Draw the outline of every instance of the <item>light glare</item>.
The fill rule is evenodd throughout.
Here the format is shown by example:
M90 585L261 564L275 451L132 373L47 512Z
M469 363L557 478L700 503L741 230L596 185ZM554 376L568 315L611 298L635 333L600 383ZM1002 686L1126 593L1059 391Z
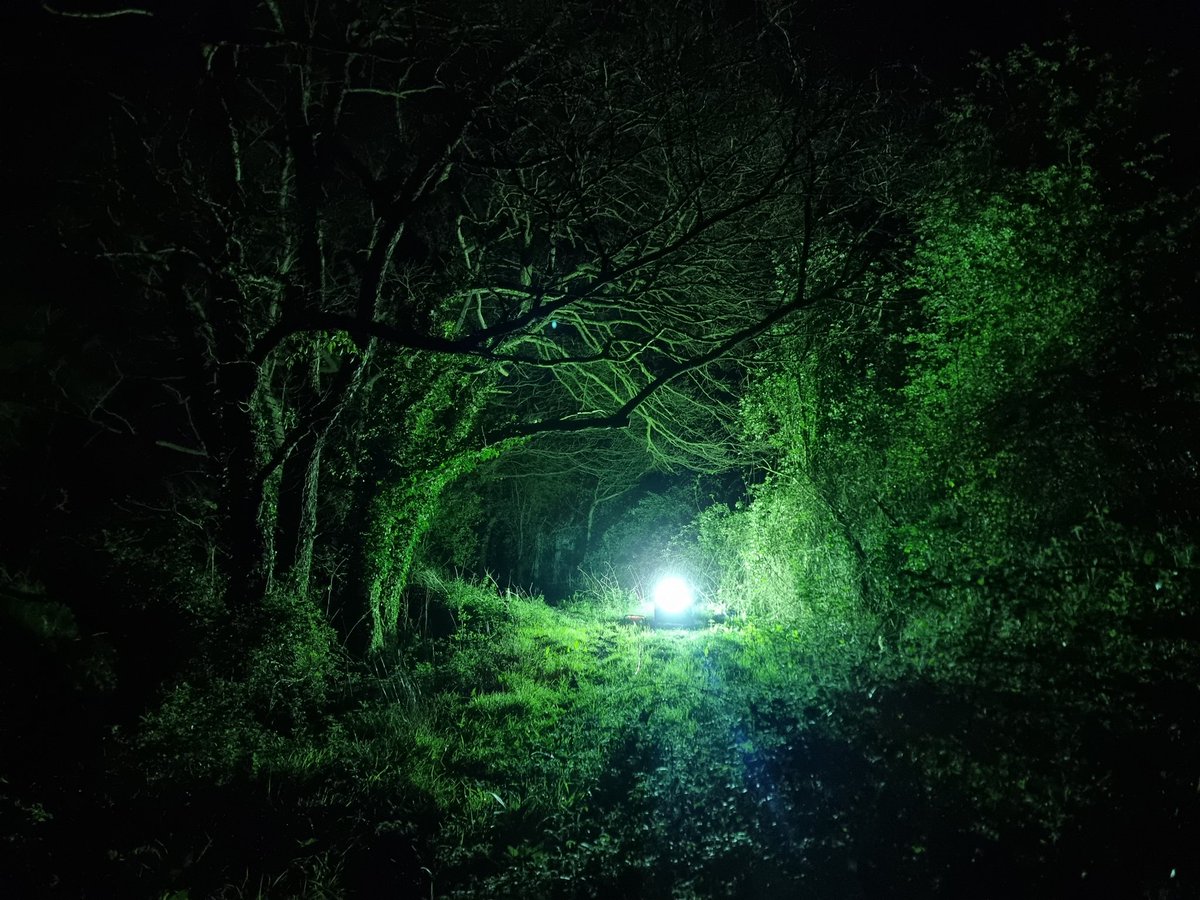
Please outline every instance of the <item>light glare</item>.
M682 613L692 605L693 601L692 590L685 580L676 576L667 576L660 579L654 589L653 596L656 609L670 615L677 615Z

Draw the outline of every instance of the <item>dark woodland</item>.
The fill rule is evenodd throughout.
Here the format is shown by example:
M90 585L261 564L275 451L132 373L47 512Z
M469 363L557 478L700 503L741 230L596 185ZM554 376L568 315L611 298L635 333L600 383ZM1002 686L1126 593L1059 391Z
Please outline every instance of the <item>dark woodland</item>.
M3 219L0 402L0 895L13 898L1150 898L1200 898L1200 478L1199 11L1191 4L876 5L704 0L248 0L240 2L57 0L7 4L0 14Z

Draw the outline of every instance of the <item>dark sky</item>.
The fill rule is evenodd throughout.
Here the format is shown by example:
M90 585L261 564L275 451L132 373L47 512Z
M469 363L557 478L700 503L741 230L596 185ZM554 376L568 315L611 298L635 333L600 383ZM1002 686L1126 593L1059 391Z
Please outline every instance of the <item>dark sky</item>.
M1200 54L1200 0L929 0L886 2L882 0L812 0L802 6L804 16L819 24L823 43L832 43L845 63L862 68L893 64L916 65L925 75L940 81L961 71L972 50L998 56L1023 43L1033 44L1074 33L1086 44L1120 54L1143 55L1157 49L1185 62ZM146 38L167 23L186 24L185 30L207 32L230 18L230 0L184 3L173 0L59 0L45 4L61 10L95 10L142 7L156 11L156 21L138 16L76 23L63 31L63 21L48 14L39 0L10 0L0 4L0 68L12 74L39 69L56 50L45 46L46 37L72 33L79 44L67 50L72 56L87 55L116 56L143 56L157 52ZM735 9L764 0L727 0ZM26 89L37 87L18 77L15 81Z
M800 6L820 31L816 42L829 47L845 67L862 71L884 66L912 67L941 88L964 85L972 50L997 57L1025 42L1033 45L1073 33L1084 43L1129 59L1136 65L1157 51L1187 71L1161 105L1179 118L1170 131L1191 131L1200 81L1200 0L932 0L886 3L879 0L808 0ZM186 85L199 61L193 36L222 30L238 0L53 0L46 5L63 10L97 10L140 7L156 10L156 17L129 16L99 21L64 21L45 12L41 0L0 0L0 118L9 137L0 143L0 184L19 193L33 171L55 168L55 155L74 152L70 146L88 118L97 114L95 97L71 78L80 76L102 92L126 82L140 83L150 71L158 84L167 86L173 77ZM725 0L735 7L766 0Z
M838 42L861 60L920 62L934 69L957 65L971 49L996 54L1024 42L1034 43L1075 30L1086 41L1106 49L1160 47L1192 53L1200 35L1200 0L1015 0L898 0L892 4L879 0L816 0L808 5L805 16L822 21L837 32ZM62 10L97 10L139 7L153 10L161 18L196 21L225 19L232 4L227 0L180 4L173 0L55 0L45 5ZM7 50L29 47L20 34L33 23L50 18L39 0L8 0L0 11L0 24L5 24ZM104 32L119 22L123 31L137 25L140 17L128 16L82 26ZM733 0L733 6L743 7L754 0Z
M1077 0L983 0L882 3L849 1L829 6L830 23L847 54L863 64L912 63L934 78L954 75L969 58L970 50L997 56L1023 43L1035 44L1074 33L1085 43L1118 54L1163 50L1187 60L1196 55L1200 40L1200 0L1142 0L1138 2Z

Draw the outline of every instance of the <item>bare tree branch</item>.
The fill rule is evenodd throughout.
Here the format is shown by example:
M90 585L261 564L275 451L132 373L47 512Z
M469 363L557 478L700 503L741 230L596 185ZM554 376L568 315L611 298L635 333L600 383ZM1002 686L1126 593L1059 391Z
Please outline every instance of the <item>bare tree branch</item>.
M137 8L125 8L107 11L93 12L71 11L57 9L43 2L42 9L51 14L65 18L86 19L94 20L114 18L131 15L152 17L154 13L148 10Z

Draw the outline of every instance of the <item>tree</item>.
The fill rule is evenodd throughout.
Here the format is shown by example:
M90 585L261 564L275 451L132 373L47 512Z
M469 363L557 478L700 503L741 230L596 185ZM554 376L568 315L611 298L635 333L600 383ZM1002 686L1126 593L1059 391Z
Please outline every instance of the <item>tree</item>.
M711 510L700 522L711 553L723 562L723 588L762 619L784 621L815 655L828 648L869 682L868 697L893 687L950 738L916 767L925 789L972 797L972 821L960 829L984 845L1024 832L1046 846L1078 829L1080 869L1095 872L1141 838L1142 824L1093 829L1091 811L1123 807L1152 810L1145 821L1182 822L1173 800L1188 789L1154 762L1143 777L1132 759L1155 759L1161 735L1194 731L1197 470L1191 448L1200 411L1195 314L1195 200L1172 188L1172 139L1145 122L1124 126L1163 85L1153 67L1131 72L1073 45L1053 45L983 66L975 89L944 108L928 191L911 208L911 251L880 286L873 308L809 309L792 321L801 327L764 360L743 401L743 432L765 475L735 511ZM885 747L897 739L890 723L877 731Z
M483 459L534 435L634 426L661 466L725 467L742 351L797 311L855 284L878 250L902 155L886 125L886 106L871 89L826 79L791 42L783 18L668 14L652 4L618 11L585 3L518 11L485 3L370 10L336 2L308 14L266 1L224 21L150 16L138 24L181 54L168 85L145 77L109 86L108 154L93 167L92 202L108 216L100 255L117 270L146 328L163 335L150 369L172 392L174 414L148 423L119 391L110 407L204 470L195 482L232 606L252 612L272 590L302 596L310 589L314 555L341 554L353 574L334 590L346 630L365 618L376 646L393 630L411 555L445 485ZM67 19L62 28L97 28L95 21Z
M894 510L925 503L931 514L917 517L905 547L907 569L941 580L1016 578L1027 597L1035 592L1026 566L1071 529L1091 530L1089 522L1114 516L1144 535L1179 524L1179 518L1149 512L1143 497L1165 466L1180 476L1171 490L1192 493L1177 449L1165 440L1148 452L1148 433L1164 435L1154 404L1131 400L1148 367L1113 348L1139 346L1159 378L1177 383L1190 366L1184 354L1166 362L1159 347L1143 346L1142 327L1164 315L1175 320L1184 273L1171 258L1171 249L1195 222L1181 198L1156 184L1161 147L1130 138L1149 129L1127 125L1145 86L1104 60L1070 44L1017 53L1000 64L982 66L977 105L965 102L948 126L968 150L956 159L968 181L927 207L910 285L918 291L922 323L904 338L909 352L906 382L899 393L903 408L890 449L897 480L887 501ZM1001 177L969 192L980 153L1002 158L1013 152ZM1026 116L1003 126L1005 108L1029 103L1038 101L1037 127ZM978 124L987 120L997 129L991 142L978 141Z
M1034 614L1066 631L1120 618L1119 638L1137 627L1104 605L1122 609L1133 589L1098 585L1121 569L1143 590L1156 569L1129 556L1159 559L1183 553L1189 542L1177 531L1193 514L1196 481L1182 442L1196 397L1191 375L1194 355L1177 342L1196 327L1181 310L1190 271L1175 253L1196 222L1184 199L1163 184L1166 135L1146 144L1135 136L1161 133L1145 123L1134 123L1144 86L1112 63L1073 45L1054 45L979 66L980 84L942 111L938 151L924 197L911 205L911 252L892 256L896 269L865 285L864 304L806 310L765 358L742 400L744 435L767 479L754 490L751 509L711 525L715 543L730 543L729 559L766 557L792 574L766 580L803 584L801 561L812 558L853 558L854 566L833 566L820 581L829 587L852 580L859 600L894 626L935 621L955 633L961 655L980 658L999 624ZM1088 600L1066 615L1064 579L1095 586ZM1103 579L1092 568L1095 558L1121 558ZM753 594L732 564L735 593ZM790 527L774 525L782 509Z

